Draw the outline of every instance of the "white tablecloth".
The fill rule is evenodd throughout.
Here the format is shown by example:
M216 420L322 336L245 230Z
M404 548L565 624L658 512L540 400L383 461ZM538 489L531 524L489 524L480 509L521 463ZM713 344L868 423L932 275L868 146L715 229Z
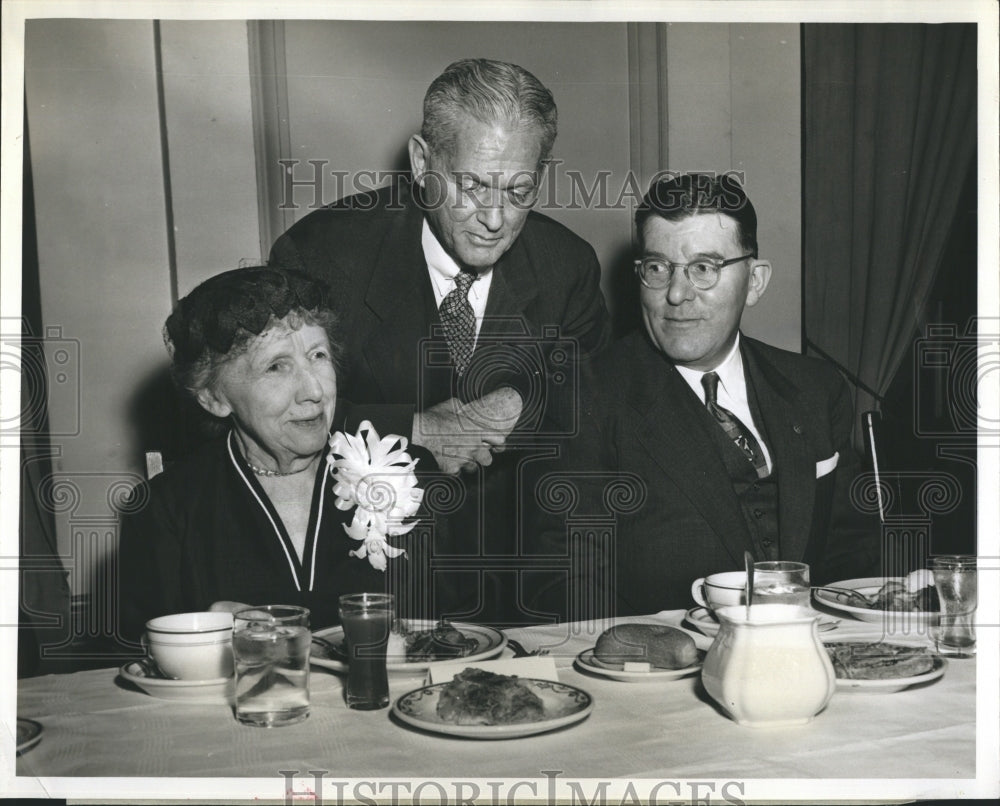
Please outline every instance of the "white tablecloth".
M618 682L578 671L572 664L576 653L591 646L600 624L514 629L508 633L526 645L550 647L562 681L587 690L596 702L588 719L566 730L506 741L473 741L411 730L391 717L389 710L356 713L345 706L338 676L314 666L311 716L299 725L267 730L238 725L226 704L188 704L155 699L118 681L116 668L19 680L18 715L36 720L45 727L42 741L16 761L17 777L174 777L281 778L282 771L324 771L341 779L544 779L548 769L563 779L734 780L759 779L972 779L976 773L976 660L955 660L938 681L892 694L837 693L825 711L805 727L756 729L738 726L715 708L696 675L678 680L635 684ZM829 638L879 637L876 626L846 621ZM393 698L421 685L420 677L392 677ZM634 620L680 625L684 615L680 610ZM671 788L660 793L660 802L678 798Z

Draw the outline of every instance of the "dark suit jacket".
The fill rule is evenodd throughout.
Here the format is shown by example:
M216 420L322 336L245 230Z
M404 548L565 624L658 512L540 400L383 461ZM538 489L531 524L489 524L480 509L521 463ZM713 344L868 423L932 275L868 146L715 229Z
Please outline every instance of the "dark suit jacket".
M548 519L539 551L560 556L567 555L567 527L582 534L591 560L578 559L572 577L594 610L628 615L691 606L690 583L708 573L742 569L744 550L754 551L752 541L726 468L709 431L718 426L669 360L651 344L645 332L634 331L596 359L587 376L580 437L568 446L566 458L537 484L551 510L569 509ZM852 410L848 389L839 374L823 362L774 348L744 336L740 341L748 382L753 384L777 478L781 559L809 562L813 583L876 572L878 566L879 530L877 520L859 513L849 501L849 489L859 467L850 445ZM536 605L539 610L571 617L566 579L551 581ZM839 452L837 468L817 479L817 463L830 459ZM564 475L576 497L567 497L554 482ZM578 590L571 601L582 601Z
M467 401L506 384L519 389L526 404L511 443L537 445L539 433L564 433L565 402L575 398L573 355L593 354L610 342L610 323L600 289L600 269L593 249L558 222L531 211L519 237L495 267L486 310L472 364L460 381L455 375L443 336L421 243L423 212L406 185L397 185L354 196L305 216L274 243L270 261L315 275L330 283L346 350L346 365L338 375L338 395L345 399L348 428L354 429L363 418L371 420L381 435L390 432L410 437L413 413L455 396ZM511 450L498 454L492 466L458 478L460 507L437 519L434 553L464 572L461 602L442 603L442 610L499 622L514 593L492 593L493 603L476 612L478 569L488 564L483 555L509 556L517 552L513 477L525 451Z

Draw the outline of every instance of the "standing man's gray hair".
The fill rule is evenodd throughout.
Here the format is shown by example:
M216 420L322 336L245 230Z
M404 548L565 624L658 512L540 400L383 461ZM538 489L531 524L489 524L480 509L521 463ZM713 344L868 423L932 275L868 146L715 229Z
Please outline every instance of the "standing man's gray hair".
M450 153L454 145L457 113L463 112L486 124L498 122L520 126L530 124L538 127L541 137L541 161L548 158L557 133L557 109L551 92L532 74L518 65L486 59L464 59L452 63L431 83L424 98L421 136L437 153Z

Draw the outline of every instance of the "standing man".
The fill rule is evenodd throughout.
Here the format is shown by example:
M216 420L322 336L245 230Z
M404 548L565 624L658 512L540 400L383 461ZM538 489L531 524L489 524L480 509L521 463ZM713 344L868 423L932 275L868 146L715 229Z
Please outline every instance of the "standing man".
M538 607L573 619L592 614L572 611L576 601L607 614L634 615L690 606L690 585L696 578L715 572L742 569L746 550L758 561L780 559L809 563L814 583L873 574L879 569L879 523L857 512L848 494L859 468L850 444L853 410L847 385L835 370L821 361L775 348L739 333L743 310L761 301L773 269L758 253L756 212L735 177L688 174L655 182L635 215L641 257L635 261L644 327L623 338L595 360L584 381L581 433L553 473L566 475L578 489L574 512L599 512L606 505L608 485L621 478L633 486L634 495L609 536L591 534L569 547L566 522L555 518L541 543L546 554L576 557L572 580L583 589L569 592L565 574L550 584Z
M509 624L532 620L521 613L516 559L522 539L514 482L522 452L503 447L543 433L557 434L572 428L563 417L573 398L574 358L595 353L610 340L610 324L600 287L600 269L593 248L560 224L532 210L556 133L557 113L551 93L531 74L517 65L480 59L456 61L432 82L424 98L422 130L408 141L413 183L353 196L304 217L274 243L272 259L320 276L331 285L345 338L346 366L340 393L346 404L349 430L369 418L380 434L397 433L430 450L445 473L453 475L461 487L442 529L435 529L433 553L442 579L436 603L441 614Z

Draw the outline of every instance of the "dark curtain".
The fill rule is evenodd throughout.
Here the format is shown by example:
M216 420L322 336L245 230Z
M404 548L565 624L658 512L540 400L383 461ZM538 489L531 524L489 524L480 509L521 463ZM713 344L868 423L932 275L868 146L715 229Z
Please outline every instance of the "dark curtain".
M860 412L879 408L923 318L937 272L949 270L946 248L950 230L962 203L963 181L975 160L977 143L976 26L972 24L808 24L803 26L804 158L804 338L807 350L832 358L858 382L856 444L860 446Z
M20 581L18 647L18 677L28 676L45 670L41 655L45 644L61 644L69 631L70 595L66 573L58 551L53 514L41 490L52 471L47 409L47 368L43 336L32 182L29 150L26 144L24 151L22 242L22 277L20 366L21 370L20 465L21 469L19 523L20 545ZM28 127L25 119L24 140L28 141Z

